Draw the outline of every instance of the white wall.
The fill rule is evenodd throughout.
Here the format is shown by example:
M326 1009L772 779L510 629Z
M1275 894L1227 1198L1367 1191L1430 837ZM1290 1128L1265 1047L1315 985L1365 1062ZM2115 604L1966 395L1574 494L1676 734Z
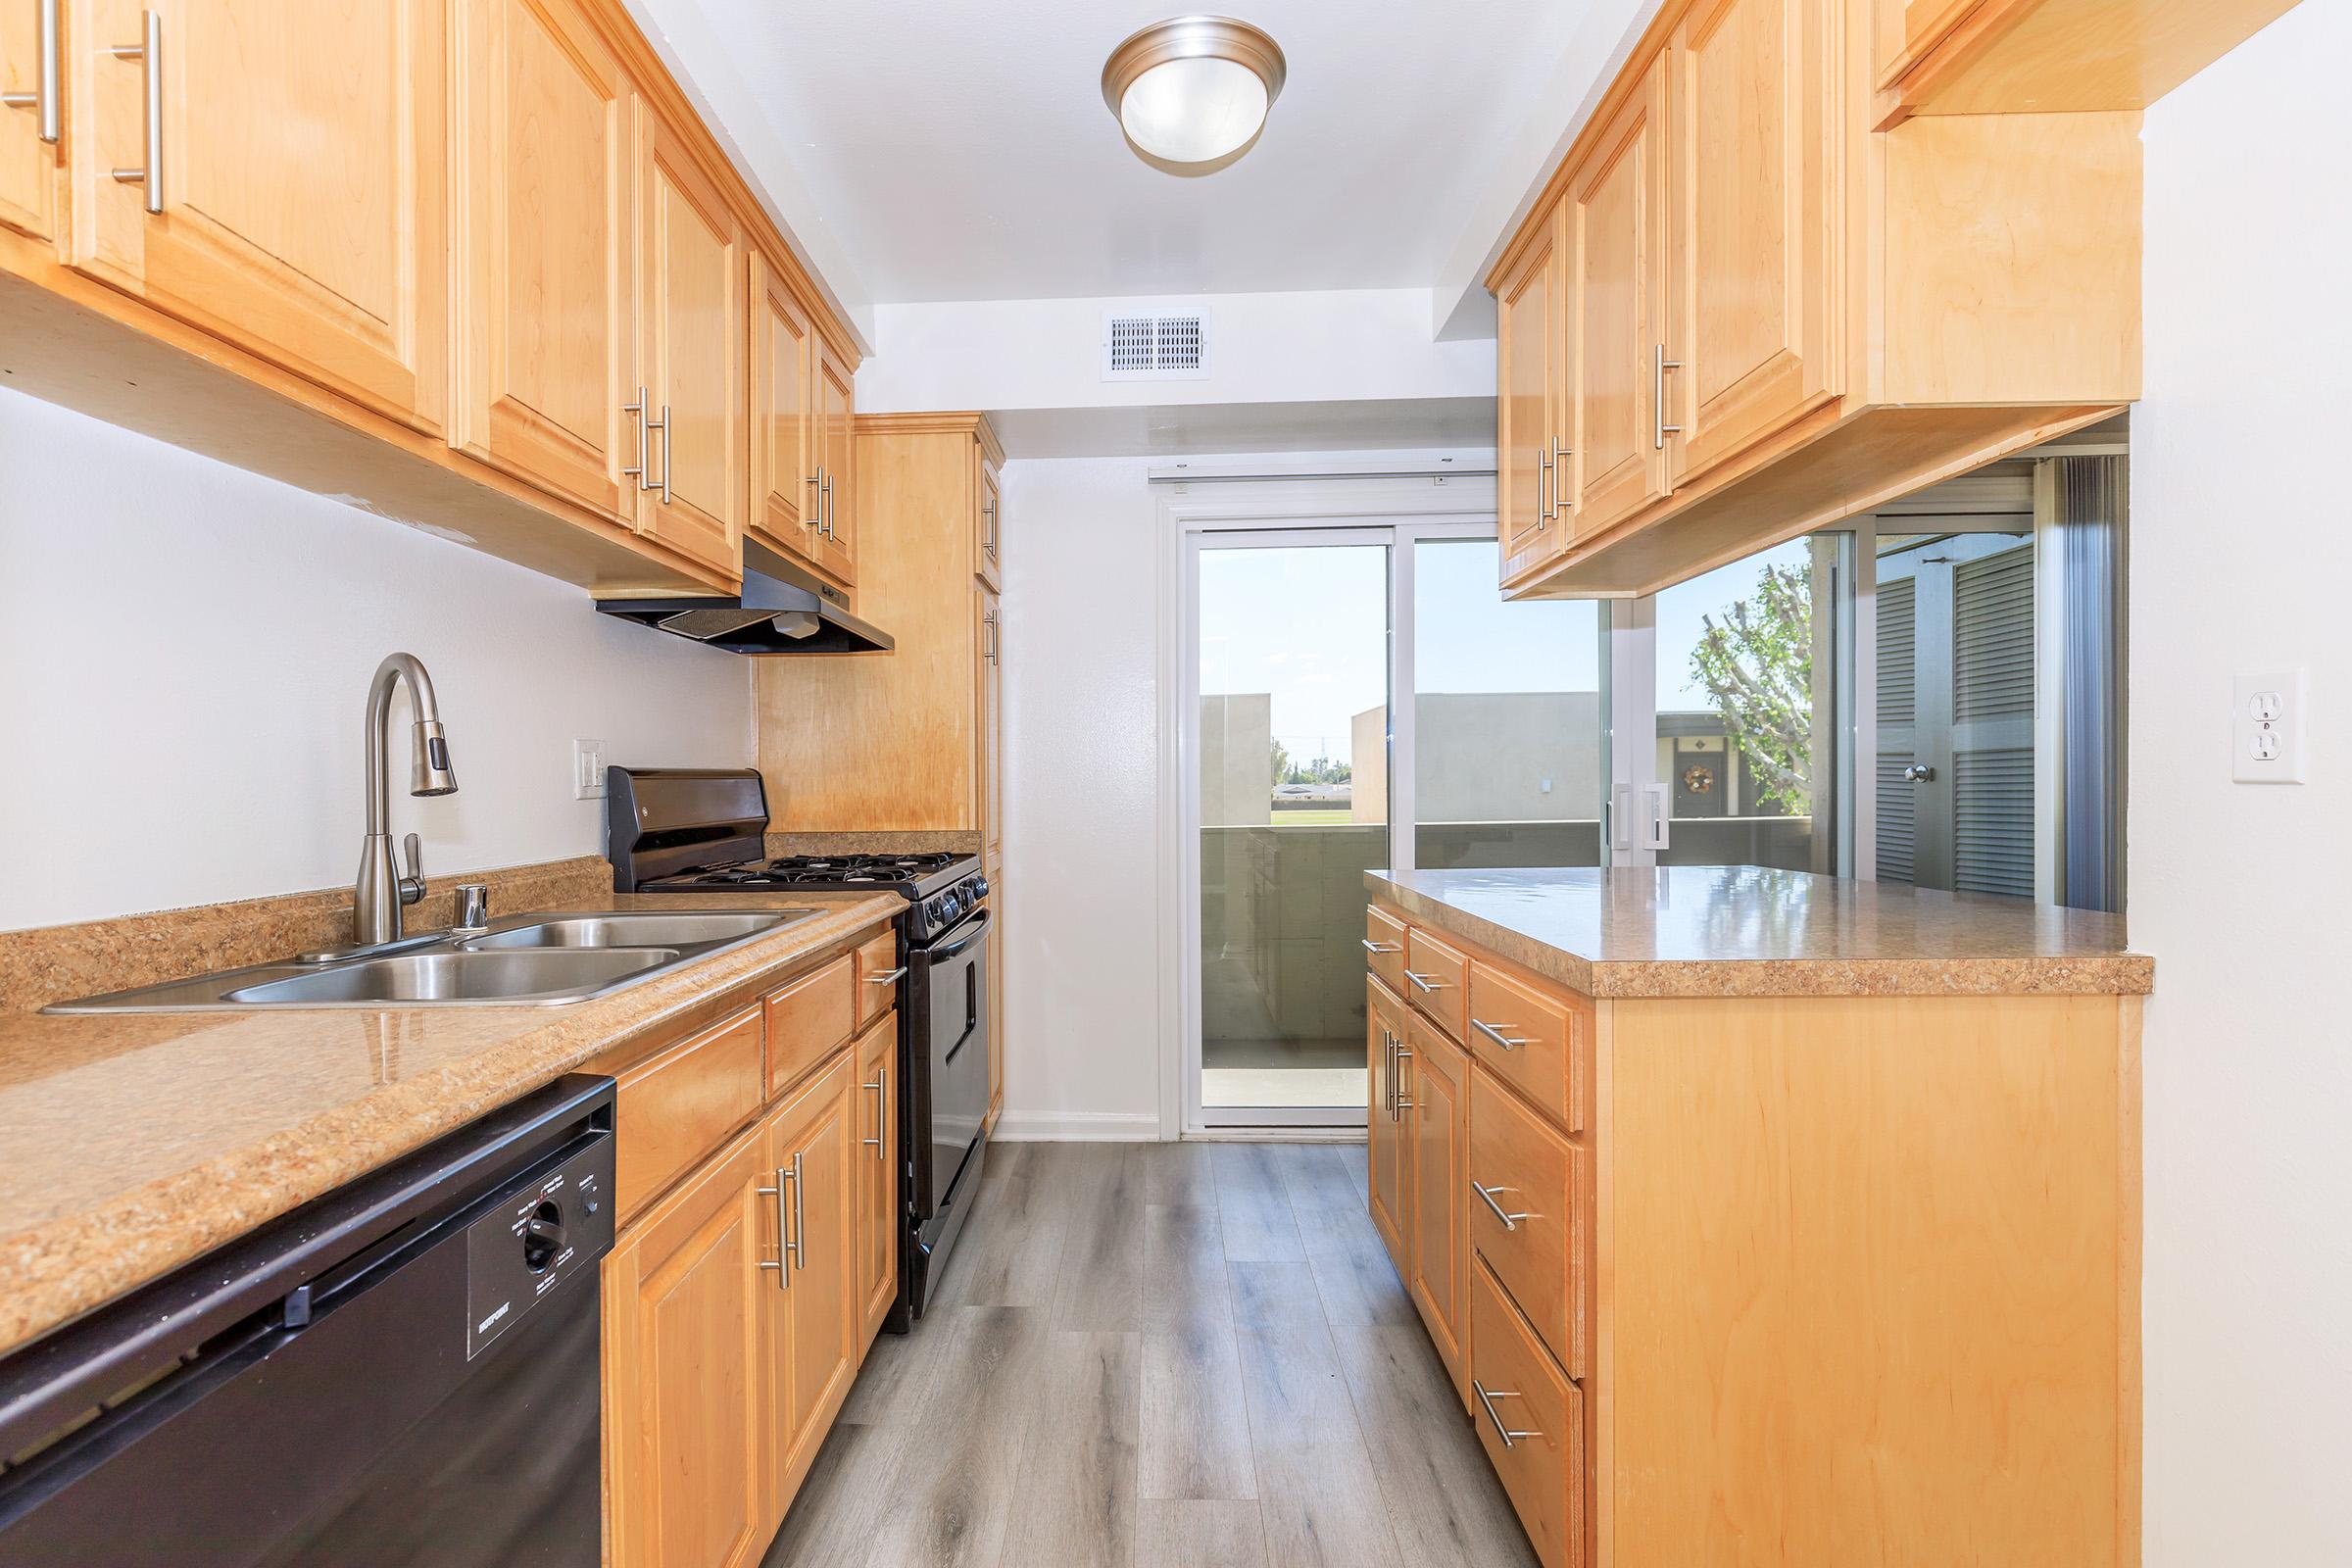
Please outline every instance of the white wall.
M571 799L570 741L600 737L612 762L746 765L752 755L748 662L597 616L583 591L411 529L14 393L0 392L0 930L346 884L355 873L363 829L363 715L369 679L383 654L402 648L421 658L435 681L461 788L442 800L407 797L407 699L395 701L393 828L421 833L428 875L602 853L602 802Z
M1156 586L1162 573L1146 461L1102 459L1014 461L1004 467L1005 986L1005 1108L1000 1128L1008 1137L1156 1137L1161 918L1168 893L1159 878L1159 720Z
M2352 523L2335 451L2352 405L2352 318L2343 293L2352 242L2352 147L2340 100L2340 63L2352 54L2352 6L2309 0L2149 110L2146 142L2145 395L2133 427L2129 896L2132 944L2156 956L2156 991L2145 1011L2145 1541L2148 1568L2319 1568L2352 1562L2352 1517L2340 1500L2352 1457L2352 1041L2342 987L2352 886ZM2232 673L2298 665L2311 671L2310 783L2300 788L2232 785L2229 750Z

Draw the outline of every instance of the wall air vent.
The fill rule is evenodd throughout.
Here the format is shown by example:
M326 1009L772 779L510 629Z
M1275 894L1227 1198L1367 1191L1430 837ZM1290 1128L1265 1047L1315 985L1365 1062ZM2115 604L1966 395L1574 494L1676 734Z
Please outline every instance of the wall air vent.
M1105 312L1102 319L1101 375L1103 381L1200 380L1208 377L1207 314L1202 308L1180 305L1153 306L1130 303Z

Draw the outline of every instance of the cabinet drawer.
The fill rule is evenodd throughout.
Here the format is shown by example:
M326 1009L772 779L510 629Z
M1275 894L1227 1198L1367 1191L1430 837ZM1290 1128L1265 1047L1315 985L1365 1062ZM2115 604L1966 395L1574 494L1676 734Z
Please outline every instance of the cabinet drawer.
M857 980L856 1026L861 1030L895 1005L905 971L900 962L898 934L895 927L884 930L859 947L854 955Z
M1459 1043L1464 1038L1468 962L1462 954L1416 927L1406 931L1403 982L1398 992L1418 1010Z
M1524 1107L1482 1066L1472 1074L1467 1191L1470 1240L1544 1342L1575 1378L1585 1377L1583 1290L1585 1153Z
M1584 1129L1584 1065L1589 1058L1592 1017L1591 1007L1546 995L1483 962L1473 962L1468 975L1467 1042L1479 1058L1573 1133Z
M1406 929L1402 922L1376 906L1367 907L1364 943L1369 972L1392 992L1401 994L1407 987L1403 977Z
M767 1091L771 1096L794 1082L852 1037L856 1028L856 955L846 955L770 995L765 1004L767 1046Z
M1559 1375L1484 1265L1472 1264L1471 1338L1472 1414L1480 1439L1544 1568L1569 1568L1582 1562L1584 1474L1582 1395Z
M616 1222L624 1224L651 1200L708 1154L757 1111L762 1100L761 1014L753 1007L618 1073L616 1083Z

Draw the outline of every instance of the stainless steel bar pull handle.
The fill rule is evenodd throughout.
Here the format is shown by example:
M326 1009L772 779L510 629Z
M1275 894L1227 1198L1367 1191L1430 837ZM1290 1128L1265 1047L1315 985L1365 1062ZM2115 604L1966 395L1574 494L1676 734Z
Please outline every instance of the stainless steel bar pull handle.
M1667 360L1665 346L1661 344L1654 349L1653 398L1654 448L1664 450L1666 435L1681 434L1684 427L1666 421L1665 390L1665 375L1668 370L1680 370L1683 367L1682 362Z
M1394 1052L1396 1088L1392 1098L1392 1120L1400 1119L1401 1109L1412 1108L1414 1102L1404 1094L1403 1075L1403 1062L1413 1057L1414 1053L1399 1043Z
M1506 1050L1514 1050L1532 1043L1529 1039L1507 1035L1503 1031L1513 1026L1506 1025L1500 1026L1492 1025L1473 1016L1469 1021L1473 1027Z
M662 432L663 468L658 486L663 506L671 504L670 486L674 463L674 432L672 428L669 405L663 404L662 410L662 419L649 427Z
M1450 988L1450 983L1434 980L1417 972L1406 970L1404 976L1424 993L1432 993L1437 990Z
M1518 1222L1530 1218L1530 1214L1525 1212L1513 1213L1505 1211L1494 1195L1510 1190L1500 1186L1491 1189L1479 1184L1474 1178L1469 1182L1473 1191L1500 1220L1506 1231L1515 1232L1518 1228Z
M116 59L140 60L143 73L145 167L136 169L115 168L111 172L116 182L143 184L145 212L155 216L164 213L163 168L162 25L160 15L151 10L143 12L143 41L138 45L113 46L104 51Z
M1555 519L1571 512L1574 505L1565 495L1565 485L1569 472L1569 464L1575 453L1554 439L1553 446L1553 470L1552 474L1553 515Z
M1518 1398L1520 1395L1512 1391L1489 1391L1474 1379L1473 1388L1485 1411L1506 1448L1513 1446L1516 1441L1545 1436L1539 1430L1512 1430L1504 1423L1495 1408L1494 1400L1500 1398Z
M0 93L0 106L34 110L38 117L38 134L41 141L54 145L61 140L62 128L60 0L39 0L36 88L31 92Z
M836 537L833 524L834 507L834 477L829 471L824 471L820 488L821 503L820 508L820 531L828 538Z
M640 384L636 390L636 400L624 406L623 412L633 416L636 423L636 464L621 469L623 475L637 478L640 492L651 487L646 480L648 462L648 422L646 418L646 388Z
M1539 531L1544 529L1552 515L1552 505L1545 501L1546 480L1552 476L1552 460L1548 448L1539 453L1538 495L1538 514L1537 518Z
M780 1180L790 1182L792 1193L792 1231L789 1246L795 1266L805 1269L805 1213L804 1208L805 1183L802 1173L803 1152L795 1152L789 1171L779 1173Z
M1375 954L1390 954L1403 952L1401 944L1379 943L1367 938L1361 940L1366 951Z
M997 514L996 504L993 500L984 504L983 511L985 521L983 544L984 553L993 561L998 558L997 531L996 521Z
M807 476L805 483L816 492L812 505L805 510L803 523L805 527L817 528L821 531L821 514L823 495L822 468Z
M780 1166L776 1172L776 1185L755 1188L757 1195L772 1197L776 1200L776 1219L779 1243L776 1260L760 1260L758 1266L762 1269L773 1269L779 1272L779 1289L789 1289L791 1272L788 1263L790 1245L790 1211L787 1204L785 1184L791 1173Z
M877 1163L883 1160L883 1132L888 1105L887 1089L887 1064L877 1064L876 1077L862 1085L864 1089L877 1095L875 1105L875 1136L861 1140L864 1144L874 1149Z
M909 973L906 967L901 966L880 974L866 977L866 983L876 985L892 985Z

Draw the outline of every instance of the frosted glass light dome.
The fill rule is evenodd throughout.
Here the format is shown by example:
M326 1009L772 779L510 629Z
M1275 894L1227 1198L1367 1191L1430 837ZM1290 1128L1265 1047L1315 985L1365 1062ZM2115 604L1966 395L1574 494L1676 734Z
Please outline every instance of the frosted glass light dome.
M1103 71L1103 94L1131 144L1149 161L1180 172L1203 172L1225 166L1246 151L1259 133L1287 72L1281 51L1264 32L1230 19L1192 15L1156 24L1127 39L1111 55Z

